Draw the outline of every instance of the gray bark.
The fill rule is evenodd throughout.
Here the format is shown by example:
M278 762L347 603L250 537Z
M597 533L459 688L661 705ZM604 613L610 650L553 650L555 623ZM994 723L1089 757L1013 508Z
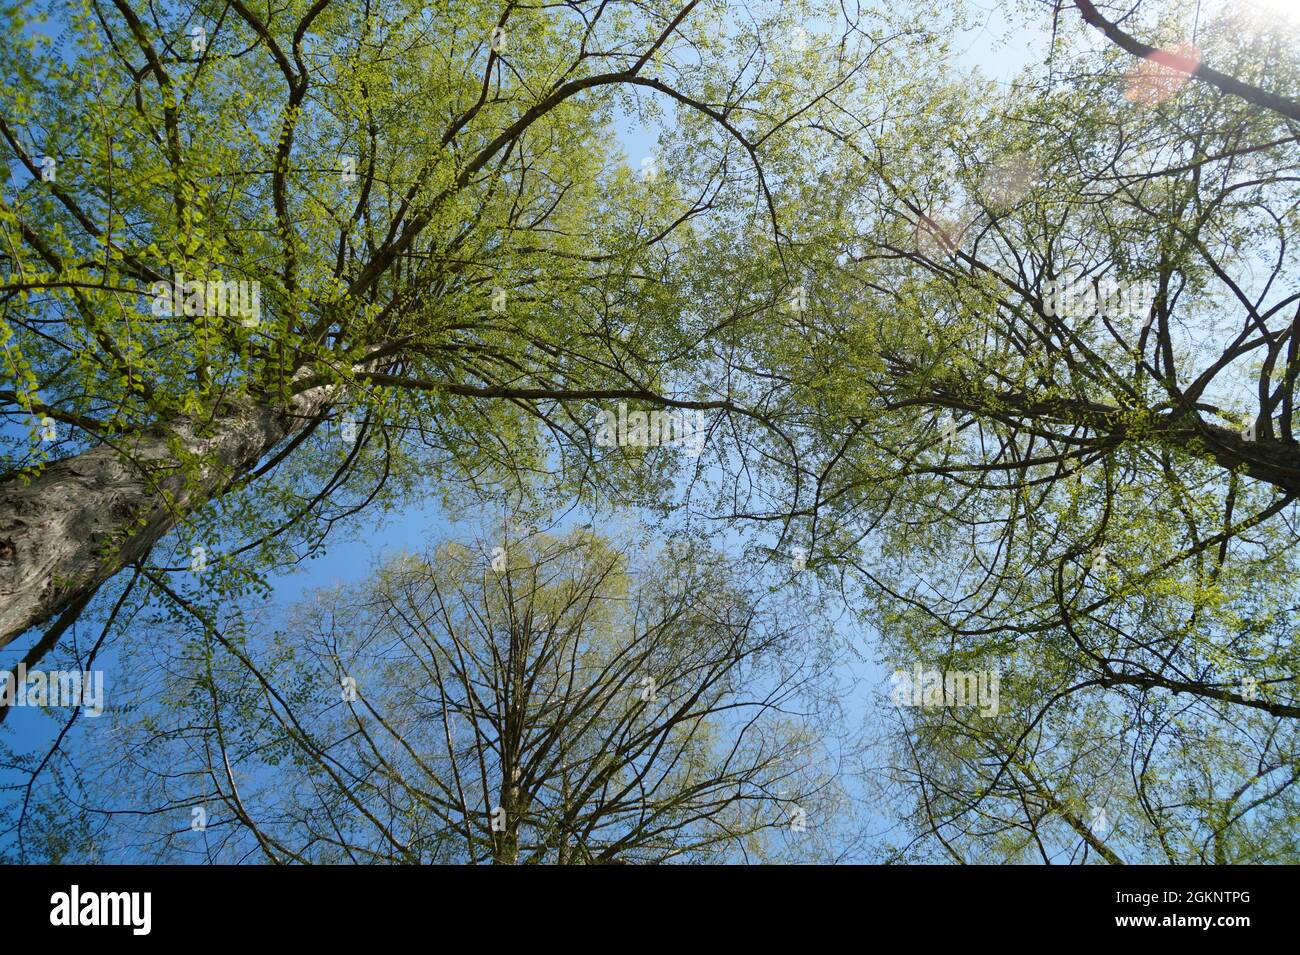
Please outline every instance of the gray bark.
M124 440L114 448L105 444L51 464L27 483L16 477L0 483L0 649L30 628L38 626L140 558L187 515L251 471L264 456L322 411L334 389L320 386L295 397L288 408L273 409L247 402L232 406L199 434L190 420L175 420ZM202 457L199 466L183 467L175 445Z

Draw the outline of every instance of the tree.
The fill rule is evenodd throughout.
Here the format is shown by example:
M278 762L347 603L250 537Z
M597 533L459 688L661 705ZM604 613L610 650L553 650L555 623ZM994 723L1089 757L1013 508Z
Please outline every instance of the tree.
M1295 517L1300 448L1293 433L1298 293L1293 285L1297 139L1287 115L1198 73L1152 75L1121 51L1078 49L1063 24L1046 79L1036 71L1006 93L936 92L942 134L888 139L866 129L853 141L876 191L838 247L852 255L821 258L819 304L807 320L826 344L799 357L798 393L820 432L798 460L803 506L780 502L760 519L793 524L824 573L860 590L864 614L881 628L881 655L890 666L1002 672L1006 712L991 720L949 707L904 712L891 766L909 785L914 832L943 857L1200 861L1294 860L1297 695ZM1296 51L1268 25L1229 15L1199 25L1199 55L1257 90L1294 88ZM1100 838L1088 820L1091 809L1108 814L1108 835ZM1171 16L1156 45L1176 48Z
M452 543L391 561L360 586L317 592L272 637L235 612L196 633L192 621L166 668L174 675L159 705L133 715L120 745L104 747L104 770L125 795L111 812L152 856L232 861L254 855L273 862L642 863L817 857L853 816L832 771L829 738L839 718L827 696L828 637L806 607L738 578L718 555L682 540L654 559L633 560L587 528L559 537L536 532L493 547ZM189 828L194 812L202 813L202 835Z
M742 414L725 392L696 394L698 374L713 327L681 297L674 266L697 218L757 196L766 218L773 206L758 150L784 123L851 78L889 36L847 35L831 75L807 57L754 66L762 37L781 36L805 10L781 3L740 32L726 29L715 6L596 3L549 7L298 2L264 13L245 4L88 2L61 23L57 45L13 6L2 52L19 79L0 100L0 135L23 178L3 209L3 337L7 386L0 394L8 451L0 487L0 645L61 614L74 619L100 586L165 542L171 566L185 566L194 547L214 550L213 567L246 583L267 562L314 548L341 512L397 497L421 476L478 486L518 482L553 465L570 491L597 483L606 490L639 483L591 441L592 400ZM680 110L696 151L672 176L637 178L621 163L609 131L616 109L655 114L659 98Z

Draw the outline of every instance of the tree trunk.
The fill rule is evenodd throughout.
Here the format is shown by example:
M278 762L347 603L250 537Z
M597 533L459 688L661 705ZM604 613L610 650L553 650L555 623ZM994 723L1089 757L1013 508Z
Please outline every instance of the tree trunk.
M322 411L335 389L322 386L296 395L288 408L274 409L246 402L228 408L198 435L189 419L175 420L122 440L115 448L103 445L54 463L27 483L16 477L0 482L0 649L28 629L41 624L145 554L184 517L249 473L265 455ZM202 458L198 465L184 466L176 447Z

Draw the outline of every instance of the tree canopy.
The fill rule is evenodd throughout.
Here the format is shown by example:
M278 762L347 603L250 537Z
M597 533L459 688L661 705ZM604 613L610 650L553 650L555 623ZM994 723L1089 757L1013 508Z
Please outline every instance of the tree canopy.
M781 855L832 858L851 844L844 820L879 825L870 852L897 861L1294 862L1300 704L1294 591L1300 460L1295 421L1300 53L1295 25L1235 4L1013 0L1007 15L1040 33L1044 51L1006 84L954 65L962 12L942 4L837 6L794 2L470 4L90 1L40 21L24 2L6 8L0 133L13 176L0 204L0 455L0 647L15 643L28 667L128 647L174 661L157 685L203 692L134 722L119 746L168 753L165 765L212 789L154 794L170 810L211 798L229 810L221 853L286 861L631 861ZM366 529L431 497L450 513L500 507L525 521L642 512L687 550L558 530L532 538L498 571L453 543L388 566L280 629L260 610L280 573L327 548L334 528ZM760 726L720 765L730 696L829 687L862 658L885 669L1000 674L996 714L949 705L876 708L851 772L808 761L797 725ZM699 713L659 722L626 691L652 657L665 680L706 680ZM650 626L560 610L566 588L646 603ZM772 848L791 802L827 798L818 838ZM346 659L375 677L363 708L320 697ZM49 762L14 755L21 781L10 831L33 825L34 780ZM537 715L506 687L562 679L568 689ZM630 121L654 133L647 156L627 156L615 128ZM804 672L794 621L816 622L819 664ZM699 598L679 628L664 601L672 579ZM461 736L447 725L485 685L495 690ZM733 614L772 599L792 618L739 624ZM268 801L240 799L231 750L252 776ZM652 553L666 563L642 577L617 567ZM772 669L732 685L753 657ZM584 707L620 701L587 726ZM536 579L553 559L564 583ZM142 641L142 620L171 620Z

